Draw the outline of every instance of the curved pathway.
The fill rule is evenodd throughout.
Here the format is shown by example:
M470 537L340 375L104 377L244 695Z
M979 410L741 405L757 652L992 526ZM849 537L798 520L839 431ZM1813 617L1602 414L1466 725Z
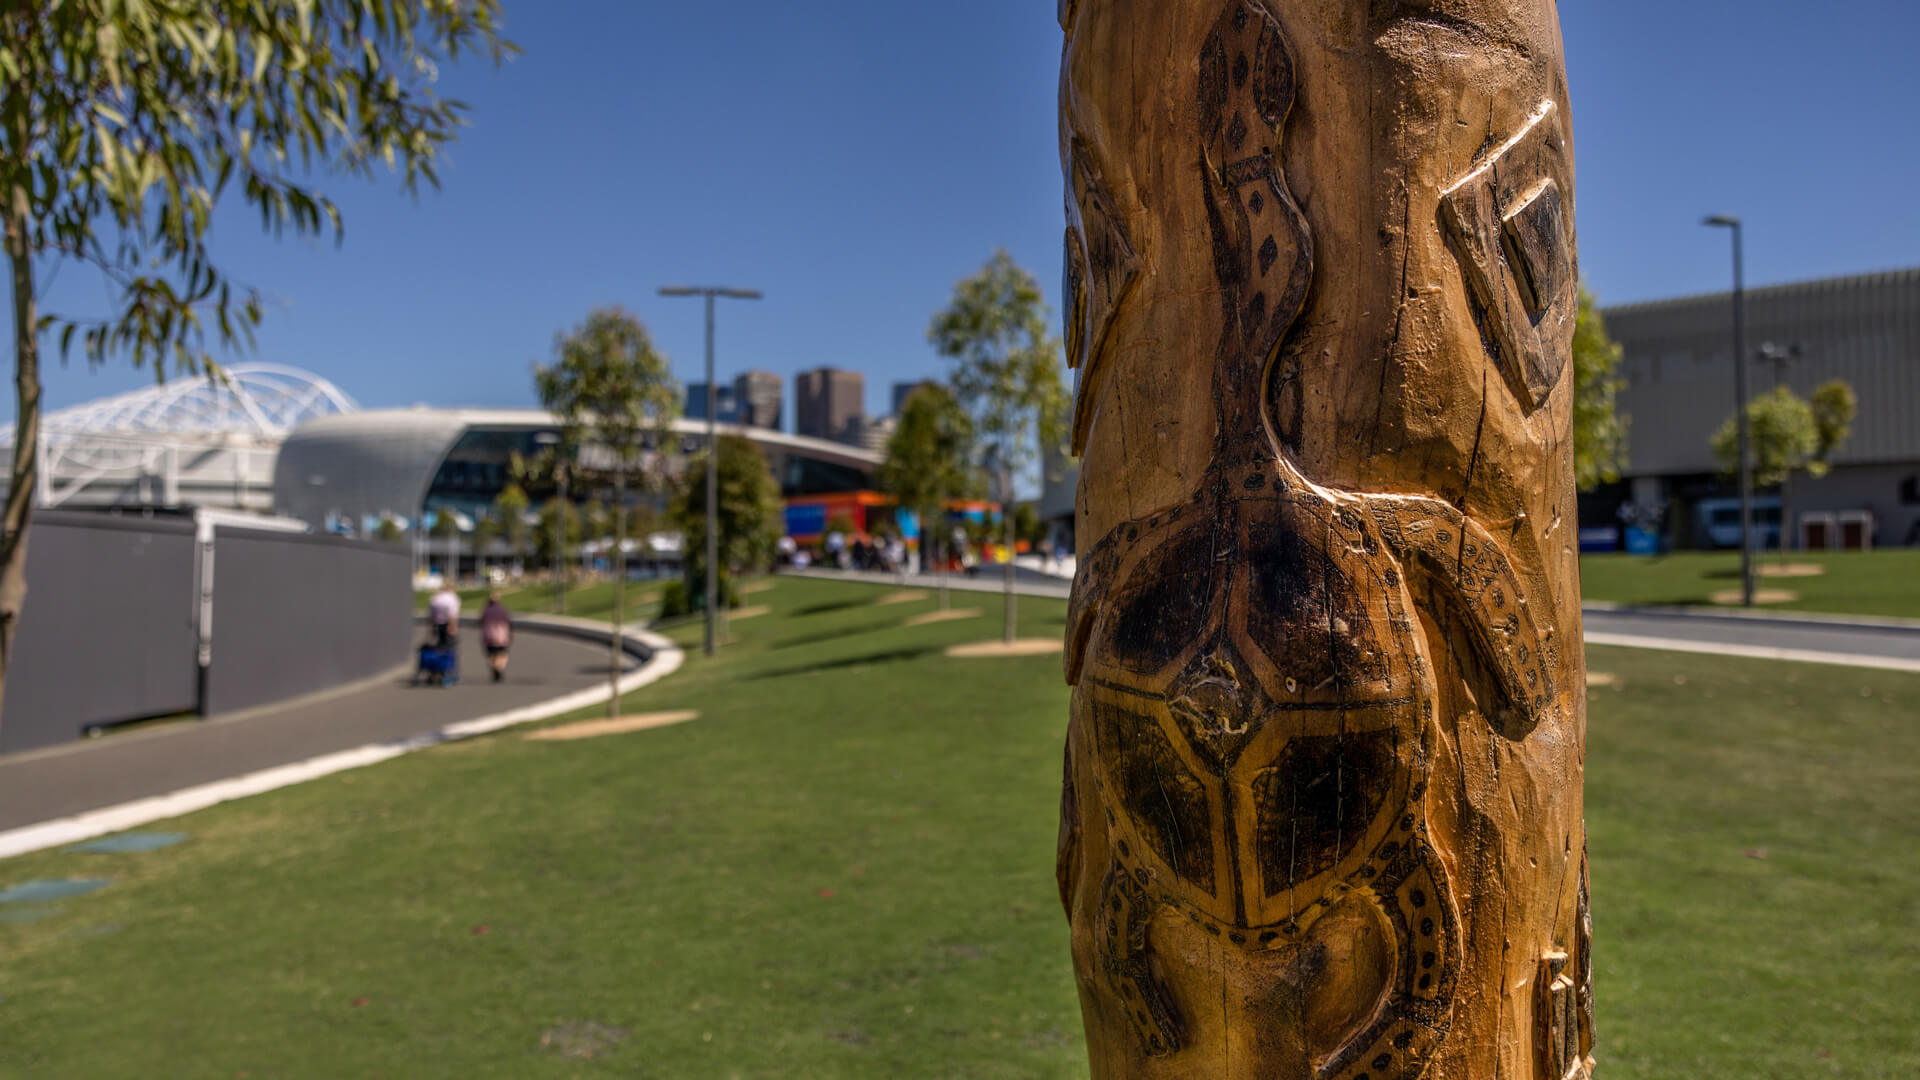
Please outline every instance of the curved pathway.
M1770 613L1749 614L1686 608L1632 608L1590 603L1582 607L1585 639L1588 644L1859 667L1920 673L1920 621ZM931 577L843 571L808 570L787 572L800 576L902 587L931 588L937 579ZM1030 597L1067 598L1071 583L1022 566L1016 572L1016 592ZM999 566L971 575L951 575L948 586L957 591L998 593L1005 587Z
M607 625L545 617L520 619L506 680L492 684L475 633L462 634L461 681L448 689L410 685L411 666L347 687L214 720L178 722L0 759L0 857L96 835L391 757L434 744L578 709L607 698ZM628 672L622 676L623 693L671 671L680 661L678 649L657 636L628 631Z

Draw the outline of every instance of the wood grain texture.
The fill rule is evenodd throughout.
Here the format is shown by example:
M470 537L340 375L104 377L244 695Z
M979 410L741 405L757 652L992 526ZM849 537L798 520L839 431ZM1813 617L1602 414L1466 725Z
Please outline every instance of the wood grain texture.
M1075 689L1066 749L1058 868L1095 1076L1357 1079L1579 1077L1591 1073L1592 999L1581 795L1584 728L1568 366L1577 274L1572 147L1556 11L1542 0L1062 0L1061 148L1067 195L1068 354L1077 372L1080 566L1070 608L1066 672Z

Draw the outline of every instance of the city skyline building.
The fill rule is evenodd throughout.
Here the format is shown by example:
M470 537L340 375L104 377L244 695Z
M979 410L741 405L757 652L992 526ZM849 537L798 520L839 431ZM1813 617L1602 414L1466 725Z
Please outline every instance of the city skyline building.
M684 415L689 419L705 421L707 414L708 383L703 382L687 383L685 394ZM739 403L735 387L723 384L719 387L715 400L715 421L722 423L739 423Z
M858 445L865 427L864 374L828 366L799 373L795 378L795 434Z
M737 376L734 383L733 396L735 410L742 425L779 431L782 426L784 380L778 374L752 369Z
M884 454L888 443L898 426L898 418L897 414L866 421L862 428L860 443L866 449L875 453Z

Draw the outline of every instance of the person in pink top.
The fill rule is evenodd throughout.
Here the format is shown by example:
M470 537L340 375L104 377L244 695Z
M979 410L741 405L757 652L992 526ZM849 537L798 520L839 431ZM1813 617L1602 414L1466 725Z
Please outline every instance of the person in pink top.
M492 593L479 618L481 637L494 683L504 678L512 636L511 619L508 611L500 601L497 593Z

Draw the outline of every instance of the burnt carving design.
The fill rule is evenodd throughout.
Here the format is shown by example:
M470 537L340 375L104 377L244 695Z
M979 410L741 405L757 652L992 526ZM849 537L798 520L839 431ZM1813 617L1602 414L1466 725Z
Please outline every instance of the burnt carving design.
M1063 294L1066 299L1066 354L1079 382L1072 425L1074 452L1084 449L1085 434L1092 420L1088 403L1093 399L1104 368L1098 361L1106 331L1117 308L1139 276L1139 260L1123 224L1112 209L1111 200L1094 169L1090 155L1076 142L1068 147L1069 188L1066 209L1068 223L1063 260Z
M1441 196L1441 212L1494 357L1510 390L1529 412L1541 405L1562 374L1567 353L1556 344L1570 336L1577 311L1577 271L1573 259L1571 208L1562 201L1569 167L1557 108L1551 101L1541 104L1520 131L1491 152Z
M1293 58L1279 24L1260 2L1232 0L1199 56L1197 167L1207 176L1204 211L1226 327L1213 346L1216 437L1202 479L1187 500L1116 526L1082 554L1070 606L1066 664L1082 764L1068 763L1071 799L1091 801L1108 834L1097 896L1074 896L1078 868L1061 867L1062 895L1080 938L1091 937L1095 985L1125 1017L1147 1059L1178 1056L1193 1038L1188 992L1211 977L1155 943L1195 934L1241 968L1270 972L1273 1076L1290 1076L1302 1056L1323 1080L1413 1080L1423 1074L1446 1038L1460 988L1462 924L1447 869L1429 838L1425 804L1439 695L1418 616L1442 608L1466 628L1475 659L1496 692L1482 711L1505 738L1524 739L1555 705L1554 633L1494 535L1444 500L1330 489L1303 475L1277 442L1261 408L1268 371L1306 302L1314 267L1313 236L1283 177L1278 150L1294 97ZM1498 213L1485 255L1505 260L1498 230L1511 227L1528 267L1517 309L1573 280L1551 260L1556 194L1537 185L1511 206L1497 180L1487 180L1485 207L1460 196L1463 213ZM1071 231L1069 273L1082 360L1096 307L1120 303L1132 264L1102 285L1090 263L1073 269ZM1077 161L1069 163L1083 228L1108 214L1096 185L1080 182ZM1518 391L1543 394L1557 376L1518 348ZM1063 826L1062 858L1079 859L1085 840Z

